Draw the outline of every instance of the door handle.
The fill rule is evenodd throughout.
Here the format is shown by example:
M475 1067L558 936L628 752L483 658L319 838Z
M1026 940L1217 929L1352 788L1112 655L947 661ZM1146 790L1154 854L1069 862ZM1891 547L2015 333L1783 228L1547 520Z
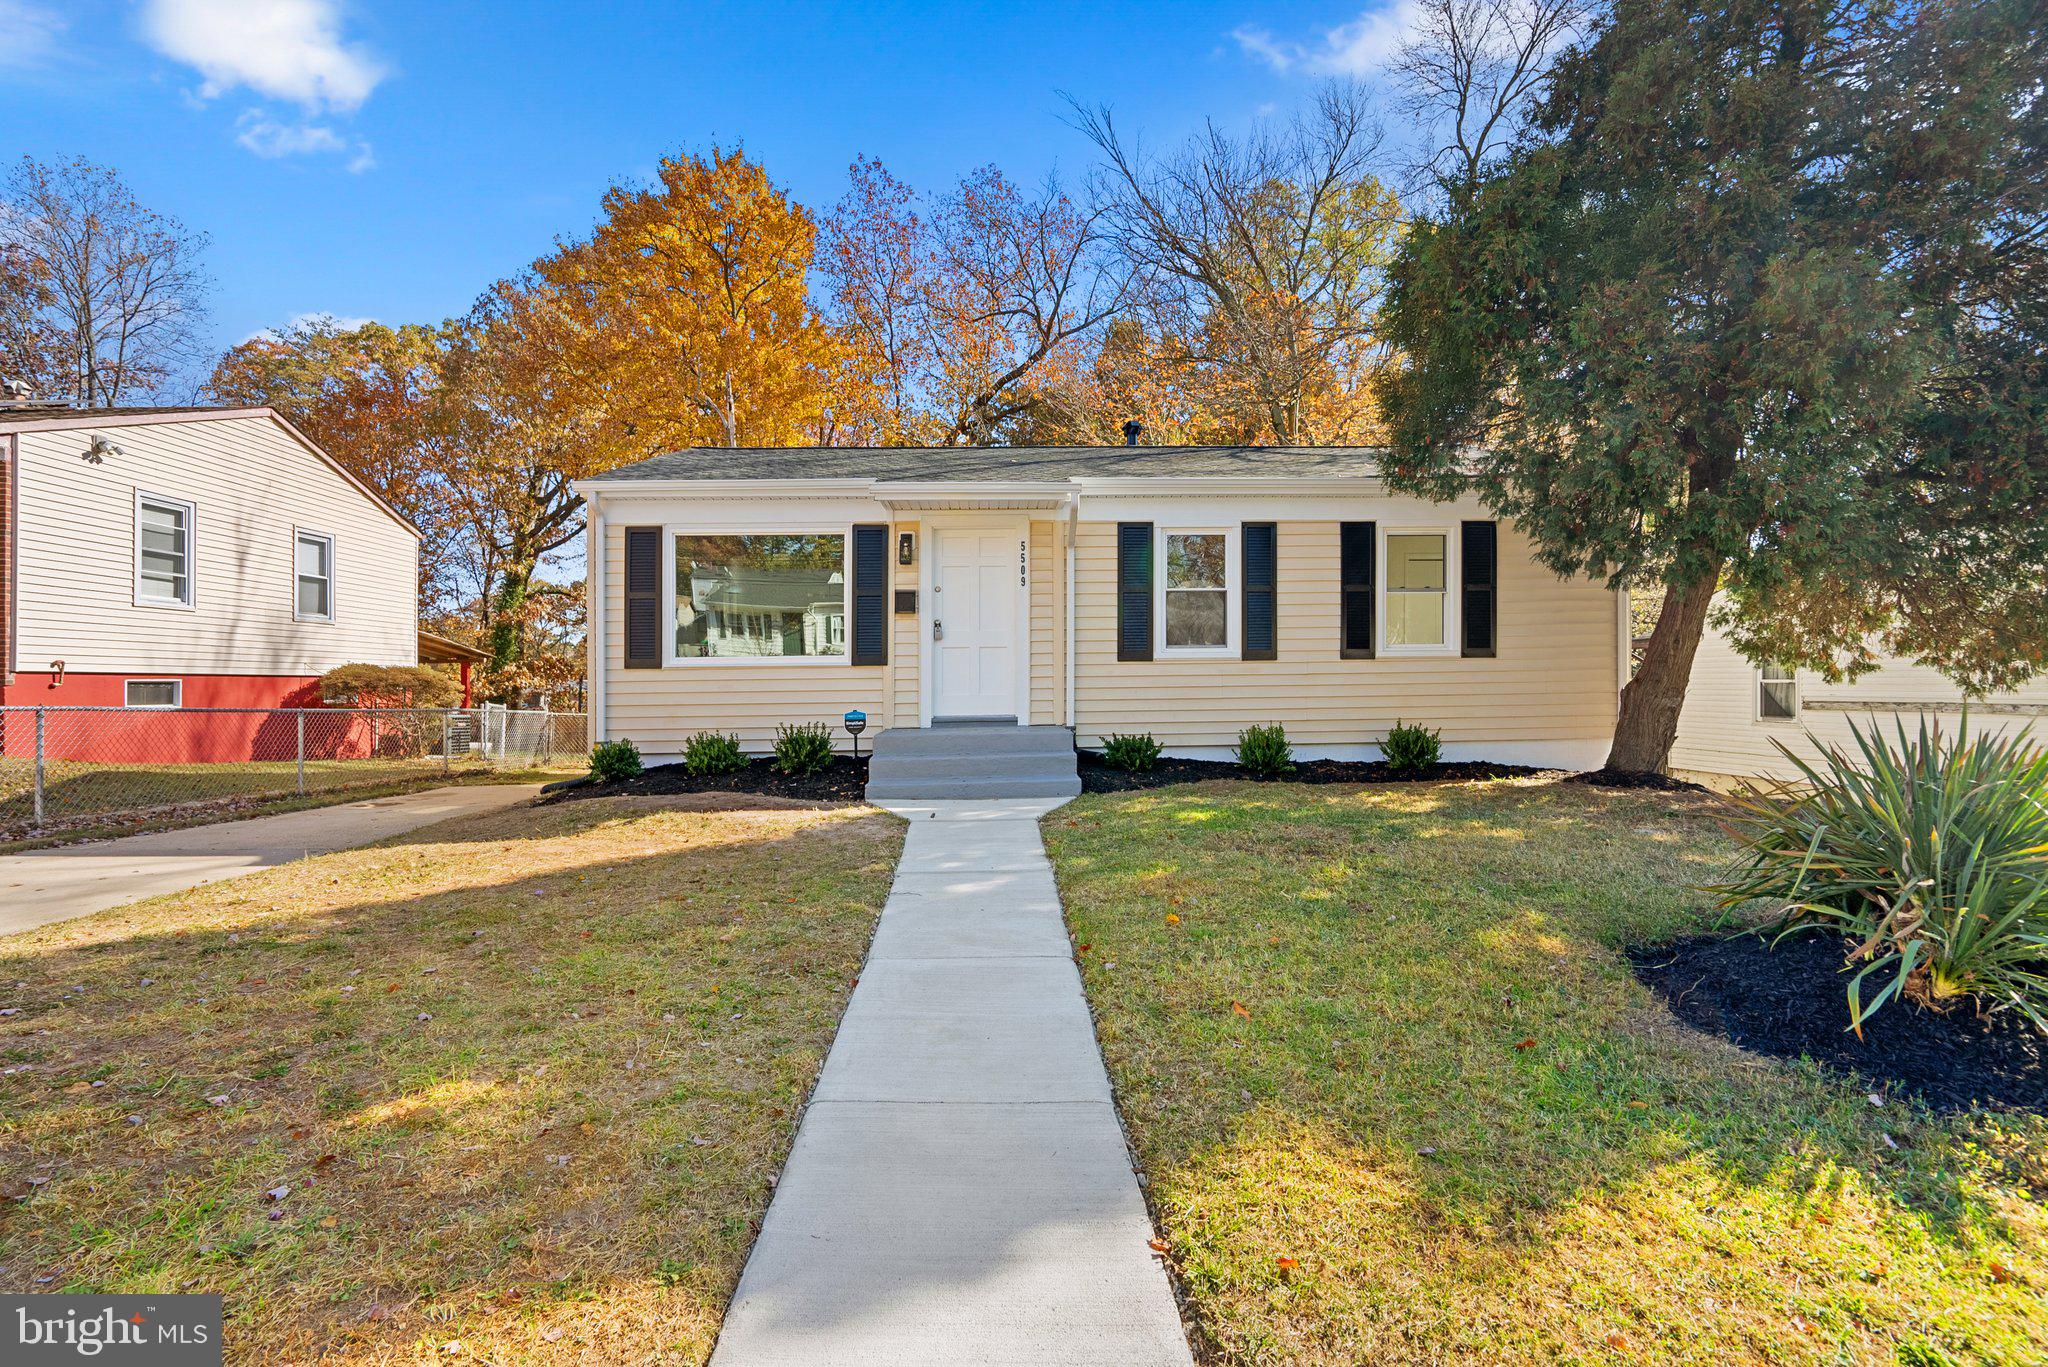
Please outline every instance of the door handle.
M943 640L943 625L941 621L935 618L932 624L932 639L935 641Z

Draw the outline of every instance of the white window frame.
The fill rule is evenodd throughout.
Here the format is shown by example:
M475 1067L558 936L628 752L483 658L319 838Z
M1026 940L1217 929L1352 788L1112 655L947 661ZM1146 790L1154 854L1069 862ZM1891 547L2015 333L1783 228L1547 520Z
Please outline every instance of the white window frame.
M1752 699L1754 718L1758 723L1766 725L1798 725L1803 707L1803 697L1796 668L1779 665L1758 666L1754 672ZM1766 682L1771 683L1789 683L1792 687L1792 708L1789 716L1776 716L1766 713L1763 704ZM1766 670L1771 668L1784 669L1784 675L1779 678L1767 678Z
M123 708L138 710L174 710L182 707L182 678L132 678L124 680ZM130 700L130 691L136 684L171 684L173 691L173 701L167 704L151 703L136 703Z
M196 607L197 559L196 505L191 501L153 493L136 488L133 502L133 601L136 606L190 611ZM185 595L181 598L166 598L144 593L143 585L142 516L145 503L177 508L183 511L185 532Z
M1462 627L1458 586L1462 585L1461 548L1455 525L1381 525L1375 550L1375 613L1379 655L1399 658L1457 657L1461 654ZM1390 590L1388 580L1388 549L1390 537L1403 535L1433 535L1441 538L1444 546L1444 586L1443 590L1444 642L1439 645L1395 645L1390 643L1387 604Z
M1154 623L1154 654L1156 659L1210 659L1237 658L1240 648L1241 590L1240 528L1234 525L1178 525L1156 524L1155 528L1153 613ZM1168 646L1166 612L1168 574L1167 544L1169 536L1220 535L1225 538L1225 643L1220 646Z
M662 591L663 667L668 668L700 668L827 667L850 666L852 657L851 635L853 558L853 524L763 527L751 526L742 528L685 524L663 524ZM831 536L842 536L842 598L847 625L845 647L839 655L736 657L683 657L676 652L676 539L685 536Z
M333 624L337 617L335 546L334 536L329 534L295 526L293 530L291 584L293 620L299 622ZM299 583L301 576L297 561L297 552L301 541L317 541L325 544L327 614L323 615L302 614L299 604Z

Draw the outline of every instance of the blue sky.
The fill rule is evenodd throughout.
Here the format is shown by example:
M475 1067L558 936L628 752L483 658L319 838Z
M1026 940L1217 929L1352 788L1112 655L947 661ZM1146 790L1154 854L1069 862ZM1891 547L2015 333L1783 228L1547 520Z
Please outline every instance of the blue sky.
M1289 108L1327 74L1371 75L1415 0L1191 0L1170 4L951 3L393 4L331 0L0 0L0 155L86 158L119 169L145 203L213 236L214 329L222 346L302 314L428 322L462 311L487 284L589 226L608 182L644 176L662 152L740 142L805 204L830 205L855 155L874 155L919 189L939 188L981 163L1030 181L1057 167L1078 180L1092 149L1064 123L1061 93L1113 105L1121 122L1163 142L1186 136L1208 115L1234 126Z

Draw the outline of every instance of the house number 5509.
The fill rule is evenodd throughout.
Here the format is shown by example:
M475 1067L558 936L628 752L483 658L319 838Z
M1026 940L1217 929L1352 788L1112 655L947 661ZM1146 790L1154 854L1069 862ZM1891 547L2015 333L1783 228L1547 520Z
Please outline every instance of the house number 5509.
M1020 586L1028 586L1028 540L1020 540L1019 563L1019 578Z

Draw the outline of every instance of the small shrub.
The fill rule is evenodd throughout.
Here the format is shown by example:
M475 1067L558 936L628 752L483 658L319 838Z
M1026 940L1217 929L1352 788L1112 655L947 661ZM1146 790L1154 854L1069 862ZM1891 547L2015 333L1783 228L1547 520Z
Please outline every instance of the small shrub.
M1743 862L1732 881L1714 889L1728 906L1762 898L1777 904L1779 935L1828 929L1852 941L1847 964L1856 971L1847 988L1850 1023L1855 1029L1895 996L1938 1010L1972 998L1983 1009L2015 1009L2041 1031L2048 1027L2048 755L2026 735L1971 738L1965 723L1952 739L1923 720L1916 738L1898 723L1896 745L1852 725L1857 755L1829 746L1813 764L1778 744L1802 779L1736 796ZM1869 979L1882 984L1866 1003L1863 989Z
M683 764L687 772L694 776L712 776L730 773L745 767L748 762L736 736L704 731L693 736L686 742L683 752Z
M613 782L636 777L643 772L642 756L636 745L627 738L597 743L590 753L590 773L599 782Z
M1143 772L1151 770L1161 756L1161 743L1149 733L1132 734L1110 734L1104 741L1102 755L1104 763L1111 767L1130 772Z
M777 765L786 774L799 777L816 773L829 765L833 757L833 745L830 729L822 721L796 725L779 725L774 750Z
M1275 777L1293 771L1292 752L1282 724L1254 726L1241 731L1235 753L1237 762L1255 776L1263 778Z
M1440 731L1397 722L1382 743L1382 753L1389 768L1394 774L1405 777L1420 777L1434 768L1441 760Z
M340 665L323 673L318 684L322 701L331 706L370 708L445 708L454 706L462 698L459 682L446 672L427 666L392 666L356 663Z

